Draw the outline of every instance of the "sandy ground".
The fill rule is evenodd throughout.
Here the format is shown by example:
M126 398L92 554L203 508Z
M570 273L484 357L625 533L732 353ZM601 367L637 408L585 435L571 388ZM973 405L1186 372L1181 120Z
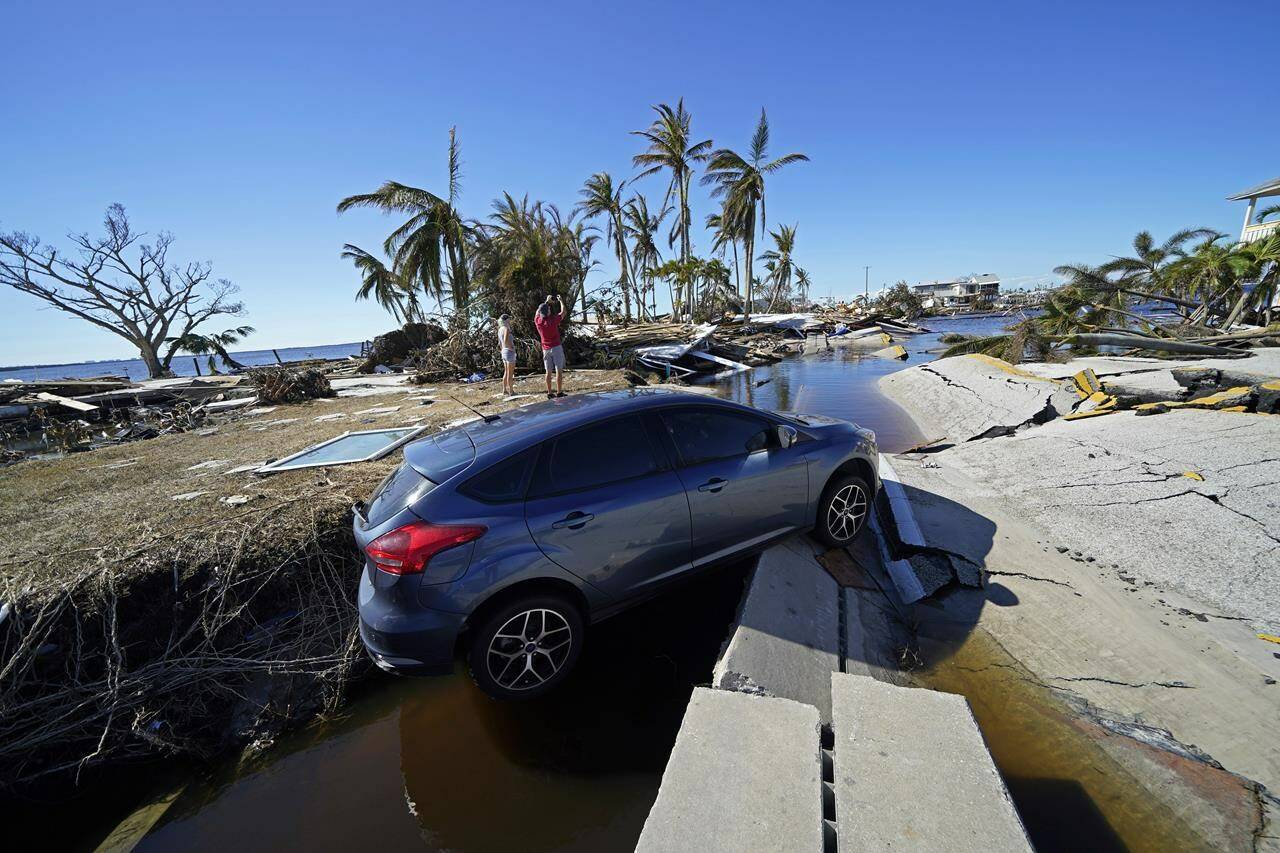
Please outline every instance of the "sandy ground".
M953 444L939 452L906 454L892 458L929 551L952 562L957 570L981 566L989 576L986 590L949 588L915 606L922 649L982 630L990 635L1033 680L1060 695L1077 714L1117 735L1109 750L1134 739L1157 747L1169 760L1146 760L1132 771L1150 793L1226 848L1275 847L1274 823L1280 766L1280 646L1257 636L1276 633L1280 618L1280 416L1211 411L1179 411L1139 419L1131 411L1069 422L1058 417L1070 403L1055 381L1081 365L1011 367L965 356L911 369L882 380L882 389L915 416L924 432ZM1130 373L1155 390L1168 387L1168 361L1109 359L1104 372L1116 383ZM1256 809L1223 792L1223 776L1199 778L1181 758L1207 768L1220 763L1256 801ZM1272 353L1231 366L1270 374L1276 361ZM1014 428L1010 436L976 438L994 426ZM1255 811L1271 812L1269 829L1247 816Z
M345 432L421 424L433 431L475 416L462 402L488 413L546 399L541 374L517 380L518 399L504 401L499 380L417 386L396 383L397 378L382 376L336 380L341 396L290 405L267 406L215 415L203 429L118 445L56 459L25 461L0 470L0 575L11 590L58 583L60 566L113 545L137 545L148 550L165 549L167 534L216 527L220 519L246 513L274 513L286 529L291 516L305 515L322 501L363 499L401 459L399 451L374 462L295 471L262 477L251 469ZM565 391L572 393L627 387L621 371L570 370L566 376ZM115 568L126 573L131 567L121 560ZM139 561L139 570L146 570L149 561Z

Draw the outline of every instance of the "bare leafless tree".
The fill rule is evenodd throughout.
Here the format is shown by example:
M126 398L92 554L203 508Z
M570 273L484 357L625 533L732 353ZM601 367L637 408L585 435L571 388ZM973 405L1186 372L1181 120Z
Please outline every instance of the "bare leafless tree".
M243 316L243 304L233 299L239 288L226 279L213 279L211 262L169 264L167 254L175 238L164 231L145 243L146 234L133 232L123 206L113 203L104 216L105 235L94 237L82 233L67 236L75 249L68 254L23 232L0 233L0 283L36 297L56 308L124 338L137 347L151 377L166 376L179 343L207 320L220 315Z

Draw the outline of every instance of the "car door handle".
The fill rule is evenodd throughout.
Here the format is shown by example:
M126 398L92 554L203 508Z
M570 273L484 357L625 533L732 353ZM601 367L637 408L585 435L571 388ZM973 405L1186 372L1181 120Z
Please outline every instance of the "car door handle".
M593 514L576 511L571 513L564 518L552 524L553 529L579 529L595 518Z
M712 479L698 487L699 492L708 492L717 493L726 485L728 481L722 478L714 477Z

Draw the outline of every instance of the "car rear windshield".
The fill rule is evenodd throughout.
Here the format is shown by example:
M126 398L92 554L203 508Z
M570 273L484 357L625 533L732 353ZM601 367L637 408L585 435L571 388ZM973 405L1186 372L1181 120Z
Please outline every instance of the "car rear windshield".
M462 426L451 429L406 445L404 451L407 462L420 474L435 483L442 483L469 467L475 458L475 447L466 430Z
M374 492L368 503L366 514L368 525L379 525L411 504L415 502L433 488L434 484L415 470L407 461L386 477Z

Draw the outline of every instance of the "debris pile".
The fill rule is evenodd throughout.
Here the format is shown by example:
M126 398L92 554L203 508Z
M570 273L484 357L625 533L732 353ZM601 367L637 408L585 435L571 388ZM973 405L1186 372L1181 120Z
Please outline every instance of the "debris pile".
M917 334L928 330L908 322L888 319L881 315L825 309L818 312L753 315L748 322L740 315L727 316L715 322L697 326L665 323L652 323L597 330L593 340L597 349L608 353L631 352L638 363L671 377L688 378L725 369L738 370L775 362L789 354L802 352L809 338L820 337L836 342L872 344L878 348L892 344L894 335Z
M335 396L334 392L324 371L318 368L296 368L282 365L252 369L249 374L249 383L257 389L258 402L266 404L293 403L311 399Z

